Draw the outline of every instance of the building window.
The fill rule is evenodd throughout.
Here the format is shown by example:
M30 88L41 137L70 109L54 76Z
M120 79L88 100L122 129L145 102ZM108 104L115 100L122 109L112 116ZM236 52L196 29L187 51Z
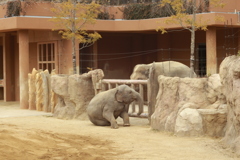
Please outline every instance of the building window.
M46 43L38 43L38 69L43 70L44 70L48 69L49 73L56 68L56 43L54 42L50 42Z

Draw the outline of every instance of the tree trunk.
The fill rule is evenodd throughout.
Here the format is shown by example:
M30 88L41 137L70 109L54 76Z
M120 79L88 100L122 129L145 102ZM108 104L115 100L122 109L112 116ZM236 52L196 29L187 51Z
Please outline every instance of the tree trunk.
M194 53L195 55L194 49L195 51L195 30L192 30L191 33L191 48L190 46L191 51L190 54L191 52L190 57L190 68L192 71L190 77L193 77L194 73L194 68L195 58Z
M76 67L76 56L75 43L75 37L73 37L72 40L72 55L73 69L73 74L77 74Z
M76 54L75 43L76 39L74 34L71 40L72 40L72 54L73 68L73 74L76 74L77 73L76 68ZM74 8L72 11L73 20L72 25L72 31L75 35L76 34L76 23L75 25L76 13L75 9L76 7L76 0L73 0Z
M190 51L191 49L190 54L190 69L192 70L191 75L192 78L194 74L194 69L195 57L195 53L194 55L195 51L195 30L196 14L196 0L194 0L193 4L194 2L193 7L194 7L193 12L192 24L191 29L191 42Z

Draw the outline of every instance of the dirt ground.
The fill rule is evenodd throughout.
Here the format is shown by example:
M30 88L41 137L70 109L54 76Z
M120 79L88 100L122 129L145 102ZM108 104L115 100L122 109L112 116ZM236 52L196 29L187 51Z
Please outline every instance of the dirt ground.
M131 125L130 127L123 127L121 119L118 120L120 125L119 129L112 129L109 127L104 127L94 126L90 121L70 120L63 120L52 117L50 113L41 112L26 110L21 110L18 103L6 103L0 102L0 159L9 160L34 160L38 159L49 160L131 160L225 160L240 159L238 158L234 158L234 154L228 149L223 149L220 142L220 139L216 139L207 137L190 138L188 137L176 137L170 134L152 130L149 127L147 119L132 118L130 119Z

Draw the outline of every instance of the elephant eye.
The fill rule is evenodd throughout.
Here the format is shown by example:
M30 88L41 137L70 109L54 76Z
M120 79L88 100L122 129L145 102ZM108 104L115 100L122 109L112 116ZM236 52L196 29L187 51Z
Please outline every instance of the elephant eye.
M130 90L129 93L130 94L133 92Z

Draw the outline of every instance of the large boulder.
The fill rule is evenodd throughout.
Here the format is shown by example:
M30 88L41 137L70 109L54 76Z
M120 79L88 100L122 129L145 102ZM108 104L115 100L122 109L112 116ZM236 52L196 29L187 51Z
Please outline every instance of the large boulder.
M186 108L179 113L176 120L175 131L174 131L176 135L180 136L184 135L183 136L189 135L187 136L197 136L202 135L203 131L202 122L202 118L199 113L196 109Z
M86 108L90 101L94 96L96 92L96 82L98 82L104 76L102 70L98 69L99 70L94 70L82 75L55 75L51 77L51 84L53 92L57 95L58 101L55 108L53 115L58 118L65 119L81 119L83 120L88 119L86 112Z
M203 134L204 132L206 136L207 135L213 137L223 137L225 134L227 118L227 105L225 104L223 104L216 109L197 109L202 118L203 124L202 123L203 129Z
M226 133L224 137L222 142L227 146L225 147L231 147L240 157L240 95L240 57L238 56L231 56L224 59L220 66L220 75L223 86L223 93L226 97L228 110L227 117Z
M207 78L190 78L168 77L160 76L158 77L159 87L159 91L157 97L157 102L155 107L155 111L151 118L151 128L159 130L172 132L180 136L190 136L209 135L218 137L224 135L224 128L226 124L226 107L225 103L221 89L221 83L220 78L218 74L215 74ZM214 125L219 125L219 127L211 127ZM210 119L213 123L209 123Z

